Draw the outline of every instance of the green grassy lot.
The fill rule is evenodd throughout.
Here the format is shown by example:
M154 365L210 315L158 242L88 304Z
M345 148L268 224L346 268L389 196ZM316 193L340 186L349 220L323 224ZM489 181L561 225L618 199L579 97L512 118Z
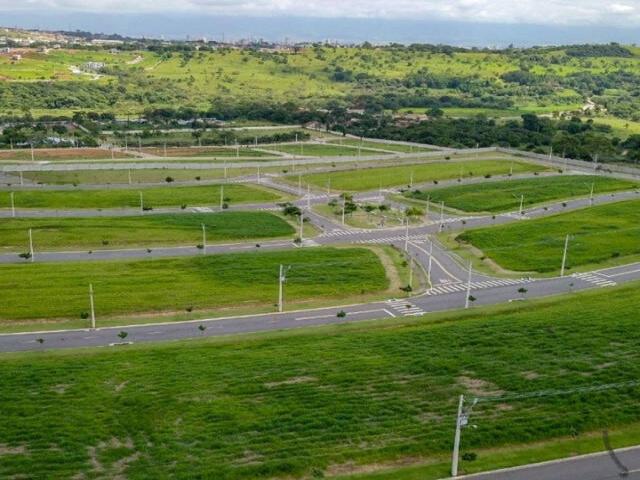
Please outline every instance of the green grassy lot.
M502 267L512 271L555 272L560 270L566 234L571 235L568 252L567 265L571 268L586 266L602 266L628 261L634 256L640 254L640 201L635 200L598 206L529 221L467 231L456 237L460 241L468 243L481 250L483 254L496 262Z
M332 189L348 191L360 191L373 190L379 188L408 185L412 174L414 184L440 180L458 178L461 174L465 177L477 177L489 174L493 175L508 174L512 162L501 160L479 160L477 161L443 161L396 167L370 168L357 170L312 174L303 176L303 181L321 188L326 188L330 179ZM518 161L513 161L513 173L544 171L546 167ZM293 177L288 178L293 181Z
M83 477L171 478L307 478L381 469L421 462L439 462L420 474L387 475L381 478L430 479L446 477L459 393L481 398L470 419L477 428L464 429L461 453L478 453L477 461L461 461L462 473L571 452L571 446L589 440L597 448L597 438L588 432L640 423L637 385L583 393L576 389L637 380L640 374L638 284L626 287L501 307L445 314L424 319L400 319L292 332L129 347L118 350L103 349L3 355L0 371L0 442L4 451L0 475L58 478ZM530 455L515 456L517 445L534 442ZM622 439L628 444L640 440L638 427ZM565 447L552 453L557 438L563 439ZM543 396L526 394L542 391L559 393Z
M613 178L596 176L573 175L575 176L557 176L483 183L405 192L405 197L426 202L429 198L436 202L444 202L448 207L468 212L497 212L518 209L523 195L525 207L549 201L589 195L593 184L595 195L604 193L637 188L638 184Z
M110 150L94 148L56 148L52 149L35 149L33 157L35 161L50 161L73 160L110 160L112 157L120 159L126 158L131 159L133 155L122 152L111 152ZM13 161L32 161L31 149L17 149L15 150L0 150L0 162Z
M376 142L364 140L362 141L357 139L337 137L339 138L332 138L328 140L331 144L344 145L348 145L358 147L385 150L402 153L408 153L434 151L433 149L418 146L398 144Z
M266 146L263 148L273 151L286 153L294 155L313 157L323 157L354 156L358 156L358 148L354 147L326 144L299 143L301 144L273 145ZM383 155L386 153L362 148L361 155Z
M170 187L159 187L136 189L89 190L59 191L25 190L14 193L15 204L16 208L47 208L51 209L72 208L115 208L140 207L140 197L139 192L143 192L143 199L145 207L174 207L184 205L190 206L205 205L219 205L221 185L206 186L184 187L180 186ZM278 201L281 197L277 192L252 186L231 184L224 186L224 197L229 199L230 204L258 202ZM0 198L3 198L1 205L6 208L10 208L10 196L8 192L4 192Z
M279 264L291 265L286 291L288 305L299 305L320 300L336 301L361 297L385 291L390 284L378 255L366 248L344 249L296 249L286 251L215 255L172 259L52 264L0 265L0 287L7 290L0 308L0 318L6 326L17 320L37 321L44 319L75 320L87 309L87 290L89 283L93 283L96 297L96 313L101 320L109 317L135 315L156 315L175 312L184 312L192 306L194 314L215 309L223 309L230 313L235 309L268 307L277 301Z
M269 238L289 236L293 239L294 229L282 218L268 212L227 212L219 213L156 215L137 217L48 218L0 218L0 251L13 252L27 252L26 231L33 228L33 238L37 250L102 249L131 247L138 246L145 247L183 245L196 245L202 243L202 225L206 226L207 244L232 240Z
M237 157L273 157L274 155L265 152L243 147L236 150L235 148L209 147L203 147L199 148L193 147L189 147L177 148L173 147L166 150L166 156L171 157L189 158L194 157ZM141 152L162 157L165 153L164 147L144 147Z

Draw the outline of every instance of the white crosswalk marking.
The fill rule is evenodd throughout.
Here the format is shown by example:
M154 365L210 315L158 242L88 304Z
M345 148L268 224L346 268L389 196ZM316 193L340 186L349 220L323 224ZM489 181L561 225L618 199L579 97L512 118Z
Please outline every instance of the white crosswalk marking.
M495 279L478 282L471 282L471 290L476 290L499 287L524 284L531 280L519 279ZM463 282L457 283L448 283L434 286L426 292L426 295L440 295L461 292L465 292L467 288L467 284Z
M279 207L263 207L258 209L260 211L279 211L282 209Z
M403 241L407 238L404 234L399 236L397 236L382 238L376 238L372 239L360 240L355 243L359 244L384 244L397 241ZM424 235L409 235L409 241L422 240L424 239Z
M212 213L213 211L211 208L207 207L196 207L192 208L192 211L198 213Z
M577 273L572 275L572 277L576 278L600 287L605 287L616 286L617 283L607 278L603 275L596 272L587 272L583 273Z
M426 314L426 312L419 307L406 300L399 299L394 299L392 300L388 300L387 302L393 310L404 316L417 316Z

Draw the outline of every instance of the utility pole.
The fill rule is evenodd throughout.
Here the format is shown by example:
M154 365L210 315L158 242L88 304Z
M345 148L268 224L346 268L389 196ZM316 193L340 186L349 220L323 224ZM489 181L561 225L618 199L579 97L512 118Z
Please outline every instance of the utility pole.
M465 305L465 309L469 308L469 307L471 292L472 269L472 263L470 260L469 264L468 273L468 277L466 293Z
M569 240L570 236L568 235L567 234L565 241L564 251L563 254L561 270L561 277L564 277L565 275L566 262L567 258Z
M91 283L90 282L89 289L89 293L91 316L91 329L94 330L96 329L95 306L94 308L94 296L93 287Z
M15 207L14 192L11 192L10 195L11 205L12 217L15 217L16 215Z
M224 208L224 185L221 185L220 190L220 210L222 211Z
M524 195L521 195L520 204L520 208L519 212L520 216L522 216L524 212L523 208L524 206Z
M597 171L598 165L598 154L596 154L594 160L594 171Z
M143 213L144 211L144 205L143 194L140 190L139 194L140 202L140 208Z
M460 395L458 408L456 420L456 427L455 431L453 453L452 457L451 476L456 478L458 475L458 470L459 452L461 432L462 427L464 421L466 425L466 419L463 415L464 395Z
M404 249L406 253L408 253L409 233L409 218L407 215L406 220L405 240L405 242Z
M413 288L413 271L414 261L413 257L410 257L410 264L409 266L410 270L409 275L410 273L409 280L409 288L412 292Z
M342 215L341 222L344 227L345 224L345 218L346 200L346 196L343 192L342 203Z
M31 161L34 162L35 162L35 157L33 143L31 143Z
M468 426L469 417L473 408L477 403L479 399L475 398L472 404L464 410L464 396L460 394L459 401L456 422L456 426L452 458L451 475L453 477L458 477L458 472L459 454L461 435L462 429Z
M427 275L428 273L428 280L431 285L432 285L431 279L432 269L433 249L433 240L431 239L430 238L429 258Z
M30 261L33 263L35 259L33 243L32 229L30 227L29 232L29 245L30 257Z
M440 210L440 219L439 232L442 232L444 225L444 201L441 201Z
M202 247L203 255L206 255L206 249L207 245L206 240L206 227L204 223L201 225L202 229L202 241L203 249Z
M290 268L290 266L285 269L282 263L279 268L279 287L278 308L278 312L283 313L283 286L286 281L286 275Z
M590 206L593 206L594 202L594 196L595 182L593 182L591 187L590 198Z
M301 210L300 219L300 229L299 234L300 242L302 243L303 241L304 233L303 229L304 225L304 210Z

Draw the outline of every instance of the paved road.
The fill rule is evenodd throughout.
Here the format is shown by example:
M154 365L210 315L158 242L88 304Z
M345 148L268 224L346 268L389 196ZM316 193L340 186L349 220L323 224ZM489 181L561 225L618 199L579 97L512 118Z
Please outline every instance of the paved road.
M640 279L640 263L560 278L537 279L498 279L472 271L470 279L466 266L437 243L432 247L427 237L441 230L471 228L517 221L524 221L562 211L588 207L592 201L584 198L549 204L529 210L523 215L513 212L494 216L490 215L461 217L444 216L441 223L439 214L424 225L410 228L364 229L351 229L311 212L308 217L324 232L306 244L310 245L361 244L391 244L408 251L409 255L426 271L431 270L432 287L425 293L414 297L348 306L293 312L165 324L141 325L114 328L8 335L0 335L0 351L12 351L90 346L104 346L121 342L117 335L124 328L128 334L127 341L142 342L296 328L306 326L415 315L464 308L469 295L474 298L472 306L512 302L594 288L603 288ZM135 249L86 252L70 252L36 253L37 261L54 261L177 256L204 254L200 250L191 246L174 248ZM291 241L276 241L261 242L261 247L244 243L208 246L206 253L220 253L245 250L295 248ZM597 196L592 203L599 204L639 197L635 191ZM312 198L298 200L302 206L307 202L326 202L328 196L314 194ZM0 262L16 261L16 255L1 255ZM278 187L288 192L297 188L287 185ZM207 327L203 332L198 329L199 324ZM343 309L346 316L336 315Z
M623 465L628 469L628 475L621 475L624 470L617 466L612 459L609 452L605 452L577 457L491 472L460 477L471 480L611 480L623 478L634 479L640 479L640 447L635 447L617 450L615 454Z

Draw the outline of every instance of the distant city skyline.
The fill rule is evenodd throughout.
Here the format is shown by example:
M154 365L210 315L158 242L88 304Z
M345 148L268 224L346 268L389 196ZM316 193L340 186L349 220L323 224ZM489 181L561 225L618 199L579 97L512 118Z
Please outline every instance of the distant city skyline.
M150 13L171 14L182 13L208 15L284 16L331 18L364 18L389 20L396 19L442 21L467 21L475 23L489 23L594 26L598 25L627 27L640 26L640 0L615 0L611 3L598 0L520 0L515 2L510 0L396 0L392 2L385 0L308 0L304 2L297 0L140 0L133 2L126 0L24 0L18 2L12 0L0 0L0 13L14 12L58 14L63 13Z
M640 43L638 29L621 27L615 28L600 26L545 26L526 24L515 25L448 21L321 18L291 17L207 16L182 13L173 15L159 14L144 14L46 13L0 12L1 24L8 27L35 28L46 30L84 30L96 33L117 34L135 37L148 37L172 39L195 39L205 37L209 40L237 41L243 39L262 39L275 42L333 41L341 43L360 43L367 41L374 43L431 43L470 47L504 47L511 44L521 46L619 42L627 44Z

